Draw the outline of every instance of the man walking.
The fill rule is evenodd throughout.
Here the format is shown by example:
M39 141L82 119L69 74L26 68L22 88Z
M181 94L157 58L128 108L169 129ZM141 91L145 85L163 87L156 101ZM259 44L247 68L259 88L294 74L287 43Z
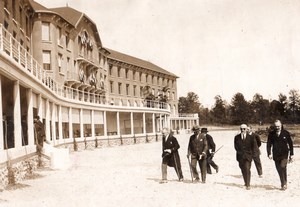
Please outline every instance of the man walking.
M269 159L273 159L275 163L276 169L279 175L281 183L281 190L286 190L287 188L287 168L288 158L289 156L289 161L292 162L294 153L293 152L293 142L291 138L290 133L286 130L284 130L282 124L280 120L276 120L274 123L275 127L275 131L269 133L267 143L267 152ZM272 155L271 152L271 148L272 150Z
M176 172L179 179L179 181L183 181L183 176L181 168L180 156L179 155L178 150L180 147L177 140L173 135L168 128L163 128L162 131L163 136L162 143L162 167L161 165L162 173L162 179L161 183L166 183L167 181L167 166L174 167Z
M213 137L211 135L207 134L208 132L207 128L202 128L201 130L201 134L202 132L206 138L207 142L208 149L207 152L207 160L206 158L207 164L207 172L208 174L212 174L210 165L211 166L216 170L216 173L218 173L219 168L213 160L213 157L215 152L216 146L214 142Z
M261 140L258 134L254 133L252 129L252 126L248 126L248 131L249 135L253 136L253 137L257 144L257 148L254 152L253 157L252 157L256 167L259 177L262 178L262 166L260 158L260 153L261 155L259 147L261 146Z
M190 138L188 146L188 152L187 157L191 156L191 166L193 174L193 176L198 183L199 181L199 176L196 167L197 163L199 163L199 165L201 173L201 177L202 183L206 183L206 153L208 148L207 143L206 137L205 137L204 133L199 133L200 129L201 128L197 125L192 128L192 129L194 133Z
M241 133L235 136L234 141L234 145L236 152L236 158L239 164L243 177L245 185L247 190L250 190L250 186L251 170L250 172L251 166L252 156L257 147L256 140L255 142L254 138L247 133L247 125L243 123L240 127Z

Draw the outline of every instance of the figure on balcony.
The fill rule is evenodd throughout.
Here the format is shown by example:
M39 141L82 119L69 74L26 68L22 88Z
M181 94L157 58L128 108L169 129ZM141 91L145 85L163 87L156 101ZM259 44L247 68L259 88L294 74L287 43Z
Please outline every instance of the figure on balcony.
M85 83L84 82L85 75L83 70L82 67L79 71L79 79L81 83Z
M90 85L95 87L96 88L97 88L96 84L97 82L95 73L92 73L90 76Z

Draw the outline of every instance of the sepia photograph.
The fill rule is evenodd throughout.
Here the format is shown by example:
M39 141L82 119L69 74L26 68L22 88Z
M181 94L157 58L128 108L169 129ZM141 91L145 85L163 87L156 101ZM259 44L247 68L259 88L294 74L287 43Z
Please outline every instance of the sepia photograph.
M0 120L0 207L53 207L57 206L76 207L86 206L125 207L205 206L212 207L257 207L261 206L284 207L299 207L300 197L299 165L300 141L300 0L273 1L269 0L84 0L0 0Z

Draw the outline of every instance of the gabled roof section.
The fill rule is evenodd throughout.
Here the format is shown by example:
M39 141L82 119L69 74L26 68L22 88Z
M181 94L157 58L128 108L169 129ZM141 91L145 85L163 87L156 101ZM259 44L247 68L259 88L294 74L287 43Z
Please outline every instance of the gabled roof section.
M78 11L70 7L60 7L58 8L51 8L51 10L57 13L69 22L75 27L80 20L84 14L84 13Z
M95 36L97 40L100 44L99 46L102 47L102 44L98 30L96 25L88 16L81 12L73 8L69 7L60 7L56 8L51 8L51 12L52 11L58 14L63 18L70 23L76 28L84 16L89 21L92 23L93 31L95 32Z
M140 67L164 74L172 76L178 78L178 76L156 65L148 61L143 60L129 55L124 54L108 48L106 48L110 53L108 56L108 58L126 63Z
M33 0L29 0L30 3L32 7L35 11L49 11L49 9L38 3Z

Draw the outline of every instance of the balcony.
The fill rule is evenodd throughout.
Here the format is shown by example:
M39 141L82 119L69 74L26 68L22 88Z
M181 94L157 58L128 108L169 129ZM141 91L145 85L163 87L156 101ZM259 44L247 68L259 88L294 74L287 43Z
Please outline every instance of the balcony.
M79 75L75 73L67 73L67 79L79 85L76 87L69 87L73 85L71 84L65 85L58 82L51 71L46 71L27 51L3 26L4 25L0 24L0 55L10 59L12 61L18 64L18 69L20 69L35 80L41 84L51 92L58 96L58 97L70 100L103 105L112 105L107 100L106 95L101 95L106 92L103 88L105 84L101 81L97 83L96 87L92 86L88 83L81 82L79 79ZM143 101L141 98L140 102L145 104L135 105L126 105L126 107L141 107L161 109L168 109L168 104L154 101ZM126 101L131 100L135 102L136 98L127 98Z

